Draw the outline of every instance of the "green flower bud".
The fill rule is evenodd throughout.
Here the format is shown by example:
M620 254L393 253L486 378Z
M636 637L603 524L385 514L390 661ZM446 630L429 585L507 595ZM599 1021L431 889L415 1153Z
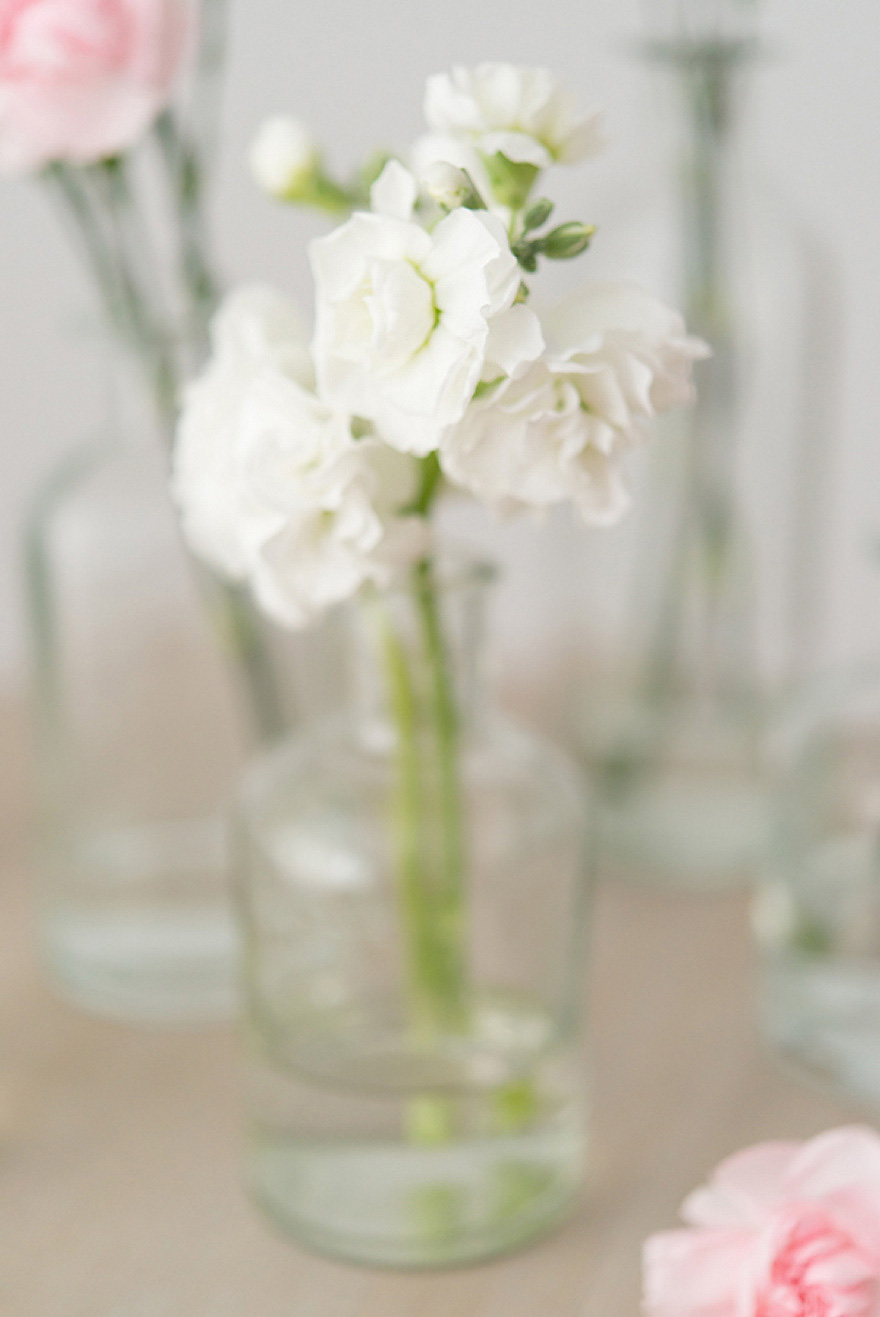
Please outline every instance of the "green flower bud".
M588 226L579 221L570 221L559 226L537 242L540 251L551 259L570 259L582 253L588 247L595 232L595 226Z

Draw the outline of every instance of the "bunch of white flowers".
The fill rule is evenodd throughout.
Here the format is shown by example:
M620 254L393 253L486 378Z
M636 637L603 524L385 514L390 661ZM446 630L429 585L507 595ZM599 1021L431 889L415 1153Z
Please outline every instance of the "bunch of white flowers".
M548 71L489 64L428 79L425 110L431 132L408 157L413 168L386 156L348 185L329 178L310 135L295 121L272 120L251 153L255 177L276 197L349 213L345 222L310 247L316 290L315 330L310 347L290 303L271 289L246 288L231 295L215 319L213 358L186 398L179 430L173 483L189 544L221 573L250 583L262 605L284 625L305 626L330 606L431 553L428 515L444 480L506 513L571 500L591 525L616 521L628 504L623 460L656 414L692 399L691 364L707 350L687 335L681 317L639 289L623 284L588 284L542 321L529 305L527 282L541 259L570 259L586 249L594 230L575 220L548 229L553 203L534 194L543 168L589 155L601 145L598 116L580 116Z

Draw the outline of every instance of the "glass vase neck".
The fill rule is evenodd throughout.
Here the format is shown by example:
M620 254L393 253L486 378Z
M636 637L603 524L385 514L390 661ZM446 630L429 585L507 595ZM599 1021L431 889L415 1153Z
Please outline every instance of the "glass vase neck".
M642 0L642 29L647 41L670 45L727 45L753 43L757 41L761 7L758 0Z
M389 589L366 591L350 608L351 658L351 683L355 713L361 730L400 734L401 724L408 721L421 730L447 722L457 733L474 724L484 703L484 631L489 588L496 576L494 567L484 563L451 564L424 559Z

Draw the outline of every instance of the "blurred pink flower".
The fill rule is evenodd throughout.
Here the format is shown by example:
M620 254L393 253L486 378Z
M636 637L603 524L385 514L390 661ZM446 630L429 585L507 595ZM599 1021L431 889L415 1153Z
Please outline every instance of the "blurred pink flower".
M190 0L0 0L0 169L9 172L36 169L58 159L82 164L112 155L133 144L167 102L186 47Z
M681 1212L691 1228L654 1235L646 1243L644 1257L645 1290L644 1309L648 1317L880 1317L880 1137L868 1128L850 1127L829 1132L805 1143L765 1143L739 1153L720 1164L707 1186L688 1197Z

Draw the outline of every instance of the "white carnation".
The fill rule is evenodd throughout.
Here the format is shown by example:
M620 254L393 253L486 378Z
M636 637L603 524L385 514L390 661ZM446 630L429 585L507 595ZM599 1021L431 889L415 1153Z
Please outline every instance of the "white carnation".
M310 388L313 372L306 336L293 305L273 288L247 285L231 294L219 309L212 326L212 357L202 376L189 387L179 422L171 487L180 509L185 536L194 551L223 575L243 580L247 569L241 535L241 421L254 381L264 370Z
M425 551L423 522L396 514L416 493L416 463L374 439L354 439L350 416L324 404L313 391L311 361L294 310L284 298L268 289L244 289L226 300L213 325L214 355L202 377L189 389L179 427L172 482L187 540L195 552L225 576L250 583L264 609L285 626L304 627L328 607L353 595L365 581L385 582L396 566Z
M427 79L424 110L429 127L436 133L471 144L481 156L489 157L501 152L509 161L545 168L554 162L572 163L600 150L604 144L598 114L581 115L574 101L548 70L500 63L484 63L473 69L459 68ZM461 159L452 159L451 163L464 164Z
M312 243L310 253L317 289L317 313L314 346L319 392L334 405L375 422L383 437L398 449L423 455L436 448L441 431L462 417L480 379L512 374L541 353L543 341L537 317L523 305L513 306L521 278L502 223L488 213L456 209L429 232L403 215L403 202L416 194L401 166L395 165L391 187L383 174L374 191L386 213L359 213L329 235Z
M593 372L592 392L586 398L587 405L621 429L681 405L690 404L694 398L692 363L709 355L709 349L703 341L688 335L682 315L633 283L610 282L589 282L574 291L544 318L549 332L558 348L583 358Z
M472 491L500 511L513 511L571 500L590 524L612 524L629 506L623 459L644 434L647 422L658 413L693 399L692 364L708 351L701 342L687 336L682 317L642 291L626 284L593 284L571 297L548 321L555 328L559 350L535 362L521 377L501 383L494 391L472 405L463 421L444 435L440 450L442 469L452 481Z
M280 198L295 198L313 176L319 161L318 148L308 129L300 120L289 116L279 115L267 119L261 126L250 148L249 161L252 174L259 187L271 195Z
M276 528L252 546L250 579L259 604L284 627L301 628L313 623L326 609L353 596L368 582L386 586L400 568L429 552L427 523L420 517L398 517L388 509L383 479L389 476L385 464L387 456L408 467L394 474L390 482L399 488L409 477L411 494L415 492L413 462L374 440L355 441L349 450L326 464L318 479L313 479L307 499L292 497Z

